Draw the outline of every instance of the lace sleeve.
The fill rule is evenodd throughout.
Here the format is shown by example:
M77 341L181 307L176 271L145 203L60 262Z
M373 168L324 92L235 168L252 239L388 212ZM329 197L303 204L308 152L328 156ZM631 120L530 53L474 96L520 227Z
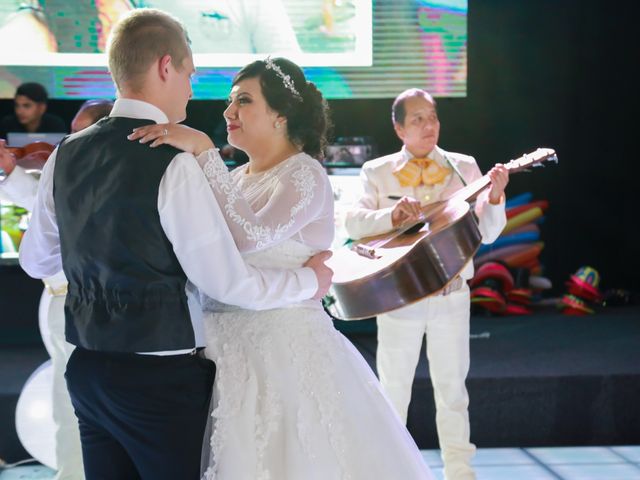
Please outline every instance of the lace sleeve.
M288 160L268 171L269 179L265 182L263 195L268 195L268 201L255 213L235 181L216 149L212 149L202 153L197 159L200 164L219 204L238 248L242 252L261 250L293 237L322 216L326 208L328 179L320 166L316 167L306 161ZM327 234L332 237L332 230Z

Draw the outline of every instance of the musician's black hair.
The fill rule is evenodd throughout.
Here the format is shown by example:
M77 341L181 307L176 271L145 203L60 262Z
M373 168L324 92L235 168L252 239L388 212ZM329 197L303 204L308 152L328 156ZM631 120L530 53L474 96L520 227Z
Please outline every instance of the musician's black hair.
M412 88L404 91L397 96L394 101L392 107L392 120L394 124L404 125L406 114L405 103L408 98L415 97L422 97L431 102L436 108L436 101L429 93L424 90L416 88Z

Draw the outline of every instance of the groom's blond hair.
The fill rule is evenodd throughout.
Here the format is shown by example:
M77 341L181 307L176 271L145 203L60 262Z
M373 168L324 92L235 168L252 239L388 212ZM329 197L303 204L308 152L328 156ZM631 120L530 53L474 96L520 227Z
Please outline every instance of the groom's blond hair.
M144 76L151 64L165 55L170 55L174 66L179 71L182 67L185 59L191 54L188 35L185 28L179 20L167 13L156 9L143 8L133 10L115 25L110 34L107 47L109 70L118 90L122 90L124 86L136 92L142 91Z

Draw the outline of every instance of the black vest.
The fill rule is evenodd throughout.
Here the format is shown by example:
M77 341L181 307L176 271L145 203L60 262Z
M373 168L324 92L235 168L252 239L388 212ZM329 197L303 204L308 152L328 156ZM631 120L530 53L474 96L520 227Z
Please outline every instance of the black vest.
M69 284L65 307L67 341L75 345L92 350L119 352L145 352L194 348L195 342L185 291L186 277L161 226L157 205L160 182L170 162L179 151L169 146L153 148L125 138L134 128L152 121L115 117L104 119L79 133L66 138L58 148L54 173L54 200L60 239L63 268Z

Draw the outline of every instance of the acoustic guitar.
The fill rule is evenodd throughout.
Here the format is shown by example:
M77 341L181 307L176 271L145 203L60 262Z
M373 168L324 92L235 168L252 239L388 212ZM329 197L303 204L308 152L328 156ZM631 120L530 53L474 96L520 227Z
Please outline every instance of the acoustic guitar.
M14 147L3 145L0 148L4 148L15 156L16 160L16 165L20 166L25 169L42 170L42 169L48 158L55 148L55 146L49 143L41 141L36 141L20 147Z
M327 263L334 271L332 286L324 301L325 307L334 318L346 320L356 320L370 318L379 314L395 310L442 291L464 268L473 257L481 244L481 237L476 216L468 202L476 198L478 194L490 185L489 175L485 175L452 194L451 198L423 206L420 221L382 235L360 239L334 251L332 257ZM505 164L510 173L521 171L548 161L558 162L554 149L539 148L534 152L524 155Z

